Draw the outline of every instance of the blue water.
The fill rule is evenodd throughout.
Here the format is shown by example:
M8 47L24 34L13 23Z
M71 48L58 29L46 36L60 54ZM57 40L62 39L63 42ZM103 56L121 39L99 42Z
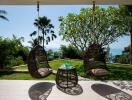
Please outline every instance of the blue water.
M119 55L121 55L123 50L124 49L115 49L111 48L110 51L111 54L112 52L112 56ZM59 51L59 49L57 48L48 48L47 50L51 49L52 50L55 52L55 51Z
M55 51L53 52L59 51L59 48L46 48L46 51L51 49L51 50Z

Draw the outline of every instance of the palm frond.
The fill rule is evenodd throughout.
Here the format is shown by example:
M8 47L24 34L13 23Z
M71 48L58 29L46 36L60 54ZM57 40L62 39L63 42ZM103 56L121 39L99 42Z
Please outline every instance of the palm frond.
M38 33L35 31L31 33L30 34L31 37L36 35Z
M53 40L58 37L54 34L53 33L51 37L52 39Z
M8 18L3 15L0 15L0 18L5 20L8 21L9 21Z
M33 41L28 41L28 43L33 44Z
M54 31L52 30L49 32L54 33Z
M46 40L46 45L48 45L48 40Z
M50 41L50 37L48 35L47 40L49 43Z
M48 43L49 42L55 38L56 38L56 35L55 35L53 30L51 30L55 27L51 24L51 20L49 19L45 16L41 17L37 18L39 19L35 19L34 25L39 28L44 37L45 37L47 38L46 39L45 41L43 37L43 42L44 40L47 45ZM50 37L49 38L48 33L52 33L51 34L52 37ZM52 35L53 33L53 37ZM48 37L46 37L46 36L47 36Z
M8 13L4 10L0 10L0 14L6 14Z

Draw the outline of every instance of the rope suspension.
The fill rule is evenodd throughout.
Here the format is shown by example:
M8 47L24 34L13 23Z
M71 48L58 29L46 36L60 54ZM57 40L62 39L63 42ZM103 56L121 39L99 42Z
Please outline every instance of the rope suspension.
M93 1L93 9L92 7L93 11L93 23L94 25L95 15L95 1Z
M37 0L37 9L39 15L39 0Z
M39 24L38 26L38 44L34 47L32 48L29 54L28 59L28 67L29 73L30 73L32 77L37 78L42 78L47 76L51 74L52 72L52 70L50 66L49 65L47 58L45 49L41 46L39 44L39 40L40 42L39 37ZM39 22L39 0L37 2L37 5L38 19ZM38 24L40 23L38 22L37 22Z
M95 11L95 1L93 1L93 14Z

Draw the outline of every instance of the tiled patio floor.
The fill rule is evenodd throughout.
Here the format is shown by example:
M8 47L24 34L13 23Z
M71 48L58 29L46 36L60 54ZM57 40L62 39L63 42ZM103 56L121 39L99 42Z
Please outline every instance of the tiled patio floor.
M63 90L63 92L56 87L55 81L43 81L25 80L0 80L0 100L132 100L132 81L79 81L79 87L74 88L67 90ZM66 94L65 92L73 94L73 95Z

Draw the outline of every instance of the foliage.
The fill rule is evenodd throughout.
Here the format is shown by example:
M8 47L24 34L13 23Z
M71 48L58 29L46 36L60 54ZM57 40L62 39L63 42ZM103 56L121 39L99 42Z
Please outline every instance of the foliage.
M60 24L60 35L62 35L64 40L68 41L77 48L83 50L81 51L86 51L91 44L97 44L102 46L106 46L116 41L118 37L120 37L127 34L128 30L128 20L127 18L120 15L120 10L117 8L111 7L105 8L101 8L98 6L96 6L94 14L93 13L93 9L91 8L83 8L81 9L79 14L76 14L70 13L64 18L65 17L61 17L59 18Z
M126 47L125 46L124 50L123 50L121 55L116 55L113 60L114 63L119 63L126 64L130 64L130 46Z
M69 46L61 45L60 49L62 53L62 57L60 58L65 58L78 59L82 59L82 52L77 50L74 46L70 45Z
M27 42L31 44L31 47L29 48L32 48L36 46L37 45L42 43L43 38L44 37L40 36L34 38L35 35L36 37L37 33L35 30L34 32L30 33L30 37L33 38L29 41Z
M27 60L29 53L29 49L26 47L23 47L19 48L19 50L16 55L18 55L15 57L19 57L19 56L23 58L21 59L25 62L27 62Z
M120 10L120 14L124 17L126 18L125 23L128 28L128 31L131 32L132 26L132 5L123 5L119 6Z
M94 11L92 8L83 8L81 9L79 14L76 14L70 13L65 17L59 17L60 25L60 30L59 34L63 37L64 40L68 41L75 47L82 52L83 56L84 64L84 69L87 73L87 70L89 70L89 58L88 54L91 54L86 50L88 50L90 46L94 45L94 44L100 47L100 50L98 49L94 52L98 52L99 54L93 54L98 56L102 57L106 57L104 55L106 53L103 53L103 55L104 56L100 56L101 55L100 53L102 53L98 51L102 50L102 52L104 47L105 48L110 44L116 41L117 39L118 38L124 35L127 35L129 30L129 26L130 26L128 22L130 21L130 19L121 15L120 10L119 8L111 7L105 8L101 8L98 6L96 6ZM93 49L94 50L97 48ZM102 58L104 59L106 58Z
M22 42L21 44L23 38L21 37L22 38L17 38L17 37L13 35L13 39L5 38L0 37L0 57L1 55L0 60L0 68L3 68L7 66L7 65L10 66L15 65L15 62L17 66L20 61L20 64L24 62L21 60L24 60L26 63L28 52L29 54L29 50L25 47L22 46ZM21 57L22 59L20 59ZM15 61L16 60L18 61Z
M10 67L14 66L18 66L19 65L24 64L24 62L21 56L20 57L14 58L11 59L9 65Z
M60 51L55 51L53 57L54 55L54 59L60 58L60 53L61 55Z
M47 52L47 57L49 62L50 61L54 59L53 54L53 52L50 48Z
M129 26L129 30L131 37L130 35L131 39L130 50L131 52L129 56L127 57L129 58L125 58L128 60L124 62L127 63L129 63L129 61L132 65L132 5L120 5L122 6L118 6L120 7L122 16L127 18L130 19L128 23L131 24ZM116 56L116 58L117 58L117 57Z
M46 51L47 53L48 62L49 61L56 59L57 59L61 56L60 55L59 51L54 51L50 49Z
M7 64L10 58L9 54L10 54L12 50L9 51L9 48L12 49L10 48L11 44L9 39L2 39L0 36L0 57L1 55L0 60L0 67L3 68L3 66Z

